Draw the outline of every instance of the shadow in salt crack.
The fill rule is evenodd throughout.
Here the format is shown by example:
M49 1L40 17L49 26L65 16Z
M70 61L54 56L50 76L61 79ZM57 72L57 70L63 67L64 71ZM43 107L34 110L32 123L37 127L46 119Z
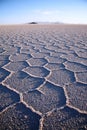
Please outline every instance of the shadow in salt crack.
M86 84L76 83L72 83L70 84L65 86L65 88L67 95L68 100L68 104L77 108L82 111L87 111L87 107L86 102L87 104L87 97L86 99L87 95L87 85Z
M48 80L49 81L56 84L60 86L62 86L66 84L74 82L76 80L73 72L69 71L65 69L60 69L62 70L52 70L51 75L47 78Z
M31 105L35 110L39 111L44 114L45 113L52 110L52 109L57 108L58 108L65 105L66 104L66 100L63 89L61 87L51 84L53 83L47 82L39 88L39 90L34 91L26 93L23 94L24 101L26 101L28 105Z
M0 48L0 54L4 52L5 50L2 48Z
M21 53L17 55L15 54L10 57L11 60L15 62L19 61L23 61L27 60L32 57L30 54Z
M30 67L25 68L25 72L29 73L29 74L34 76L37 77L47 77L45 76L49 75L50 71L43 67L33 66L34 67L28 66Z
M15 103L20 101L20 99L19 95L15 92L9 89L5 86L4 87L1 83L0 85L0 111L1 111L10 105L14 104Z
M9 60L0 60L0 67L2 67L10 62Z
M1 114L0 117L0 129L5 130L8 128L9 129L20 130L18 129L23 130L38 130L39 128L39 121L41 117L42 116L40 116L37 114L33 112L22 103L19 103L10 108L6 111Z
M8 61L9 60L9 56L11 55L7 55L3 54L5 55L0 55L0 61Z
M11 63L7 65L4 67L11 71L16 71L14 72L19 71L20 71L25 68L29 66L27 62L25 61L20 61L16 62L9 62Z
M87 71L87 66L83 65L80 63L73 62L67 61L64 63L65 68L68 70L75 72L82 72Z
M49 62L44 58L32 58L27 61L32 65L30 66L38 66L42 67L43 66L47 63Z
M44 81L44 79L43 78L39 78L33 77L22 71L19 71L13 74L8 78L5 80L5 84L9 85L13 88L20 92L24 92L29 91L32 89L34 89L41 85Z
M87 126L87 116L86 114L82 114L75 110L71 108L67 107L64 108L59 110L56 110L52 112L52 113L44 117L43 126L43 130L51 130L49 129L54 130L63 130L61 129L68 130L86 130Z
M0 82L1 82L11 73L6 70L2 68L0 68Z

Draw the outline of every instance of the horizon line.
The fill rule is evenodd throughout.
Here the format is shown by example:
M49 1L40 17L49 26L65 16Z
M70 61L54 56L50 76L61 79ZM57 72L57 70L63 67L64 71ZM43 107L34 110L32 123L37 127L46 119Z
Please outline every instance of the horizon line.
M61 22L56 21L54 22L55 21L51 22L43 21L45 22L41 21L29 21L30 22L22 23L10 23L4 24L0 24L0 26L3 25L28 25L26 24L34 25L33 22L34 22L38 25L39 24L61 24L74 25L87 25L87 23L72 23L74 22L70 23L72 22L67 23L65 22Z

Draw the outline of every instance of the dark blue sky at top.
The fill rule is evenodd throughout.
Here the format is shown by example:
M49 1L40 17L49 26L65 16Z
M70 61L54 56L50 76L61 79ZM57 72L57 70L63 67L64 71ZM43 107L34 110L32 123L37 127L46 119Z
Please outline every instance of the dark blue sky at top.
M0 24L9 24L26 23L32 21L51 22L55 22L60 21L58 22L73 23L87 23L87 1L85 0L42 0L44 1L40 0L0 0Z

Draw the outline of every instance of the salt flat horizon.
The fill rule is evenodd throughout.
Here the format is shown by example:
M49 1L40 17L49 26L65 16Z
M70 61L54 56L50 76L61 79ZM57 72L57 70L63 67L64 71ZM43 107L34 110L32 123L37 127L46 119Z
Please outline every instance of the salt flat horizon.
M29 21L31 22L23 23L11 23L7 24L9 23L5 24L0 24L0 26L15 26L13 25L18 26L16 25L20 26L23 25L21 26L26 25L78 25L76 26L80 25L84 26L85 25L86 27L87 23L70 23L58 22L54 21L56 22L43 22L33 21ZM37 24L32 24L32 22L35 22Z
M87 70L87 25L73 24L37 24L33 25L29 24L23 24L19 25L0 25L0 130L7 130L5 129L12 130L51 130L78 130L82 129L87 130Z

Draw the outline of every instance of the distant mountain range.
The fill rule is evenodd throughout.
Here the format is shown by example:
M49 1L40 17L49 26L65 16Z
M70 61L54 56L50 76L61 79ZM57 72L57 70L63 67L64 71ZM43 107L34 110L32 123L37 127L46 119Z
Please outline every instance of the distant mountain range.
M29 24L65 24L61 22L28 22L30 23L26 23Z

